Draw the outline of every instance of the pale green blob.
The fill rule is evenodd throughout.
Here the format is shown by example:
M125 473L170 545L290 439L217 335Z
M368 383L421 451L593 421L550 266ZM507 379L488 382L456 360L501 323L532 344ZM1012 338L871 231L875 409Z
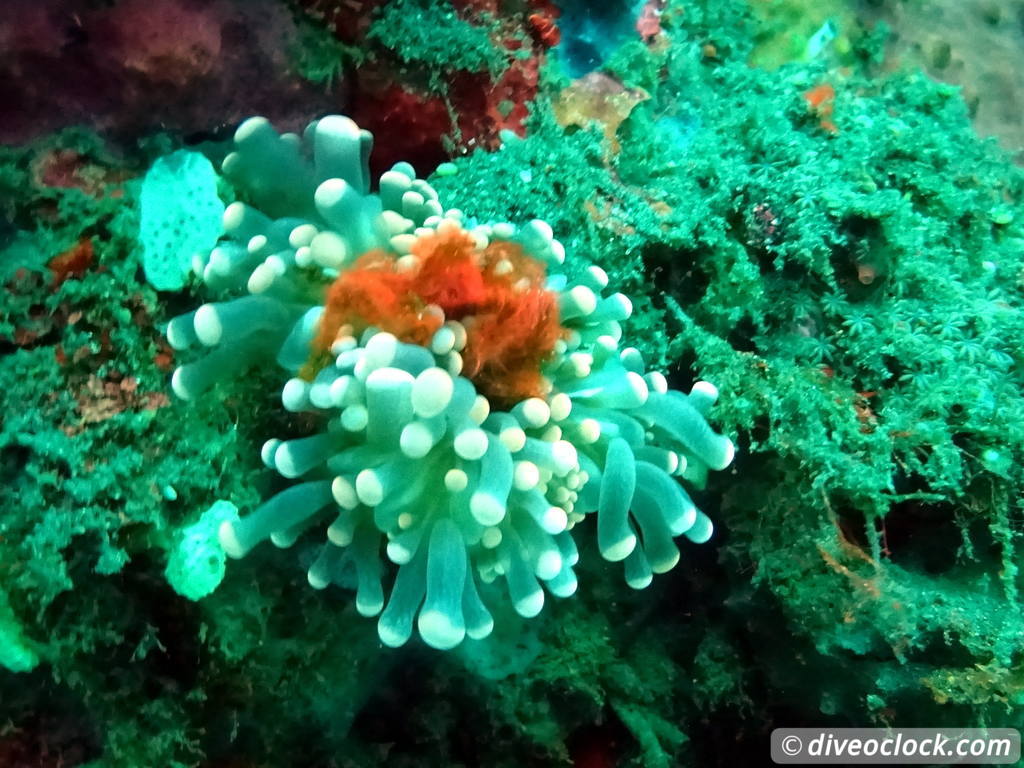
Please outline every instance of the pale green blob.
M224 576L226 556L217 538L218 529L225 520L238 520L238 509L230 502L219 500L193 524L182 531L178 543L172 551L164 574L173 589L181 595L191 600L198 600L210 594L218 587Z
M31 647L31 643L23 634L21 625L13 613L6 594L0 590L0 666L12 672L28 672L35 668L40 662L40 658L37 652Z
M179 150L156 161L144 177L140 198L140 224L139 239L143 249L143 266L147 281L156 289L174 291L183 288L195 254L209 252L220 236L224 206L217 193L217 174L208 160L201 153Z

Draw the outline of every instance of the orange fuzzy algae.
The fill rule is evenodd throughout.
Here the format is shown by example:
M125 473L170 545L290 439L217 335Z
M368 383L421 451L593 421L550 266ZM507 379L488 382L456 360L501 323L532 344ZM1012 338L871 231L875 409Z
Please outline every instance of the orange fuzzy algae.
M556 342L565 334L559 320L557 299L554 293L544 288L546 272L542 264L524 254L518 245L499 241L488 246L483 252L486 263L484 275L488 290L485 303L472 316L472 322L464 321L467 328L467 346L463 353L466 375L489 397L507 405L529 397L546 395L549 385L541 372L542 365L551 358Z
M460 321L466 328L467 342L462 352L463 374L472 380L480 392L505 404L544 394L548 385L540 370L564 332L559 321L556 295L544 287L546 272L544 265L524 253L516 243L497 241L480 250L471 234L454 227L420 236L412 246L409 256L398 259L378 250L362 256L330 286L315 348L320 355L328 351L340 333L358 334L370 326L393 334L401 341L427 346L445 320Z
M371 251L358 259L351 268L341 273L328 290L325 308L315 346L318 351L328 351L344 326L349 326L352 333L357 335L370 326L392 333L402 341L423 345L428 344L433 334L443 323L438 316L426 312L426 303L414 294L409 275L398 270L392 256L382 251Z
M838 129L833 120L835 98L836 94L834 87L826 82L808 90L802 95L810 110L818 114L820 127L824 130L831 133L837 133Z

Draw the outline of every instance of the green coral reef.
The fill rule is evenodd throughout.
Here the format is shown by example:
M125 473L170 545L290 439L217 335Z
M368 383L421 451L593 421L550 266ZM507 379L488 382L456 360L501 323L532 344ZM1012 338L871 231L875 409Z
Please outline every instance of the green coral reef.
M122 156L80 131L0 152L0 399L0 764L85 766L768 765L768 732L777 726L1020 726L1024 718L1024 612L1021 605L1024 459L1024 174L994 142L977 138L958 90L882 59L884 29L859 30L837 9L835 36L785 26L787 14L808 4L703 0L665 4L656 33L611 50L594 91L639 94L625 111L580 98L553 48L523 138L505 134L501 148L459 156L425 179L401 163L372 185L365 165L370 138L344 118L324 117L301 138L250 119L231 141L183 148L161 136ZM396 282L454 243L471 252L497 286L510 269L545 279L520 291L554 296L564 328L540 359L550 390L502 392L463 371L481 321L462 323L425 301L414 320L431 333L415 344L394 329L342 319L318 342L346 273ZM39 168L75 158L75 184L41 186ZM198 168L193 198L159 173ZM172 235L195 215L199 226L185 256ZM224 236L209 228L223 204ZM485 61L476 37L463 50ZM372 248L374 264L352 259Z

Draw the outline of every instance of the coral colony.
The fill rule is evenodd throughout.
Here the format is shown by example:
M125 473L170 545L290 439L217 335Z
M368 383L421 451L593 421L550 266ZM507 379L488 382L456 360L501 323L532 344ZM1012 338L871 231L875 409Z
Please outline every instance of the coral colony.
M691 501L677 478L701 488L709 470L722 470L733 460L733 442L713 431L705 419L718 391L702 381L687 395L669 389L662 373L647 371L638 350L622 346L621 323L631 315L631 302L620 293L607 293L608 277L594 265L572 280L561 272L565 251L545 222L477 224L459 210L445 210L434 190L405 163L396 164L371 192L368 161L373 137L346 117L330 116L310 124L303 136L277 133L263 117L242 123L222 168L247 202L233 202L224 213L224 239L193 267L212 292L230 297L171 320L166 335L174 349L209 348L209 353L176 369L171 386L185 400L200 398L217 381L258 365L277 364L288 373L280 395L285 410L318 414L323 430L308 437L265 442L262 461L284 477L298 481L240 519L224 520L218 537L229 557L240 558L265 539L286 548L308 528L325 526L327 540L307 573L312 587L357 583L356 607L363 616L378 616L379 638L390 647L403 645L416 627L424 642L442 650L489 635L500 583L523 618L539 614L547 592L563 598L576 592L577 525L594 512L599 551L607 561L623 562L627 584L640 590L679 561L676 536L702 543L712 535L712 523Z

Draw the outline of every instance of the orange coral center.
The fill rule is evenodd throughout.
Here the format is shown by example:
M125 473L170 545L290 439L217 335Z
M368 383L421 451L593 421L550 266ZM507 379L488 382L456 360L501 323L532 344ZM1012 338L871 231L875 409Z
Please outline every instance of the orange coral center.
M402 341L427 346L444 321L430 306L442 309L445 319L462 321L467 331L467 343L463 352L463 374L471 379L481 393L503 405L545 394L547 384L540 370L564 332L559 322L556 294L545 289L545 266L524 253L518 244L496 241L480 251L470 234L455 228L418 237L412 248L412 266L400 268L393 256L378 250L362 256L330 286L315 349L323 355L346 325L355 335L372 326L391 333Z

